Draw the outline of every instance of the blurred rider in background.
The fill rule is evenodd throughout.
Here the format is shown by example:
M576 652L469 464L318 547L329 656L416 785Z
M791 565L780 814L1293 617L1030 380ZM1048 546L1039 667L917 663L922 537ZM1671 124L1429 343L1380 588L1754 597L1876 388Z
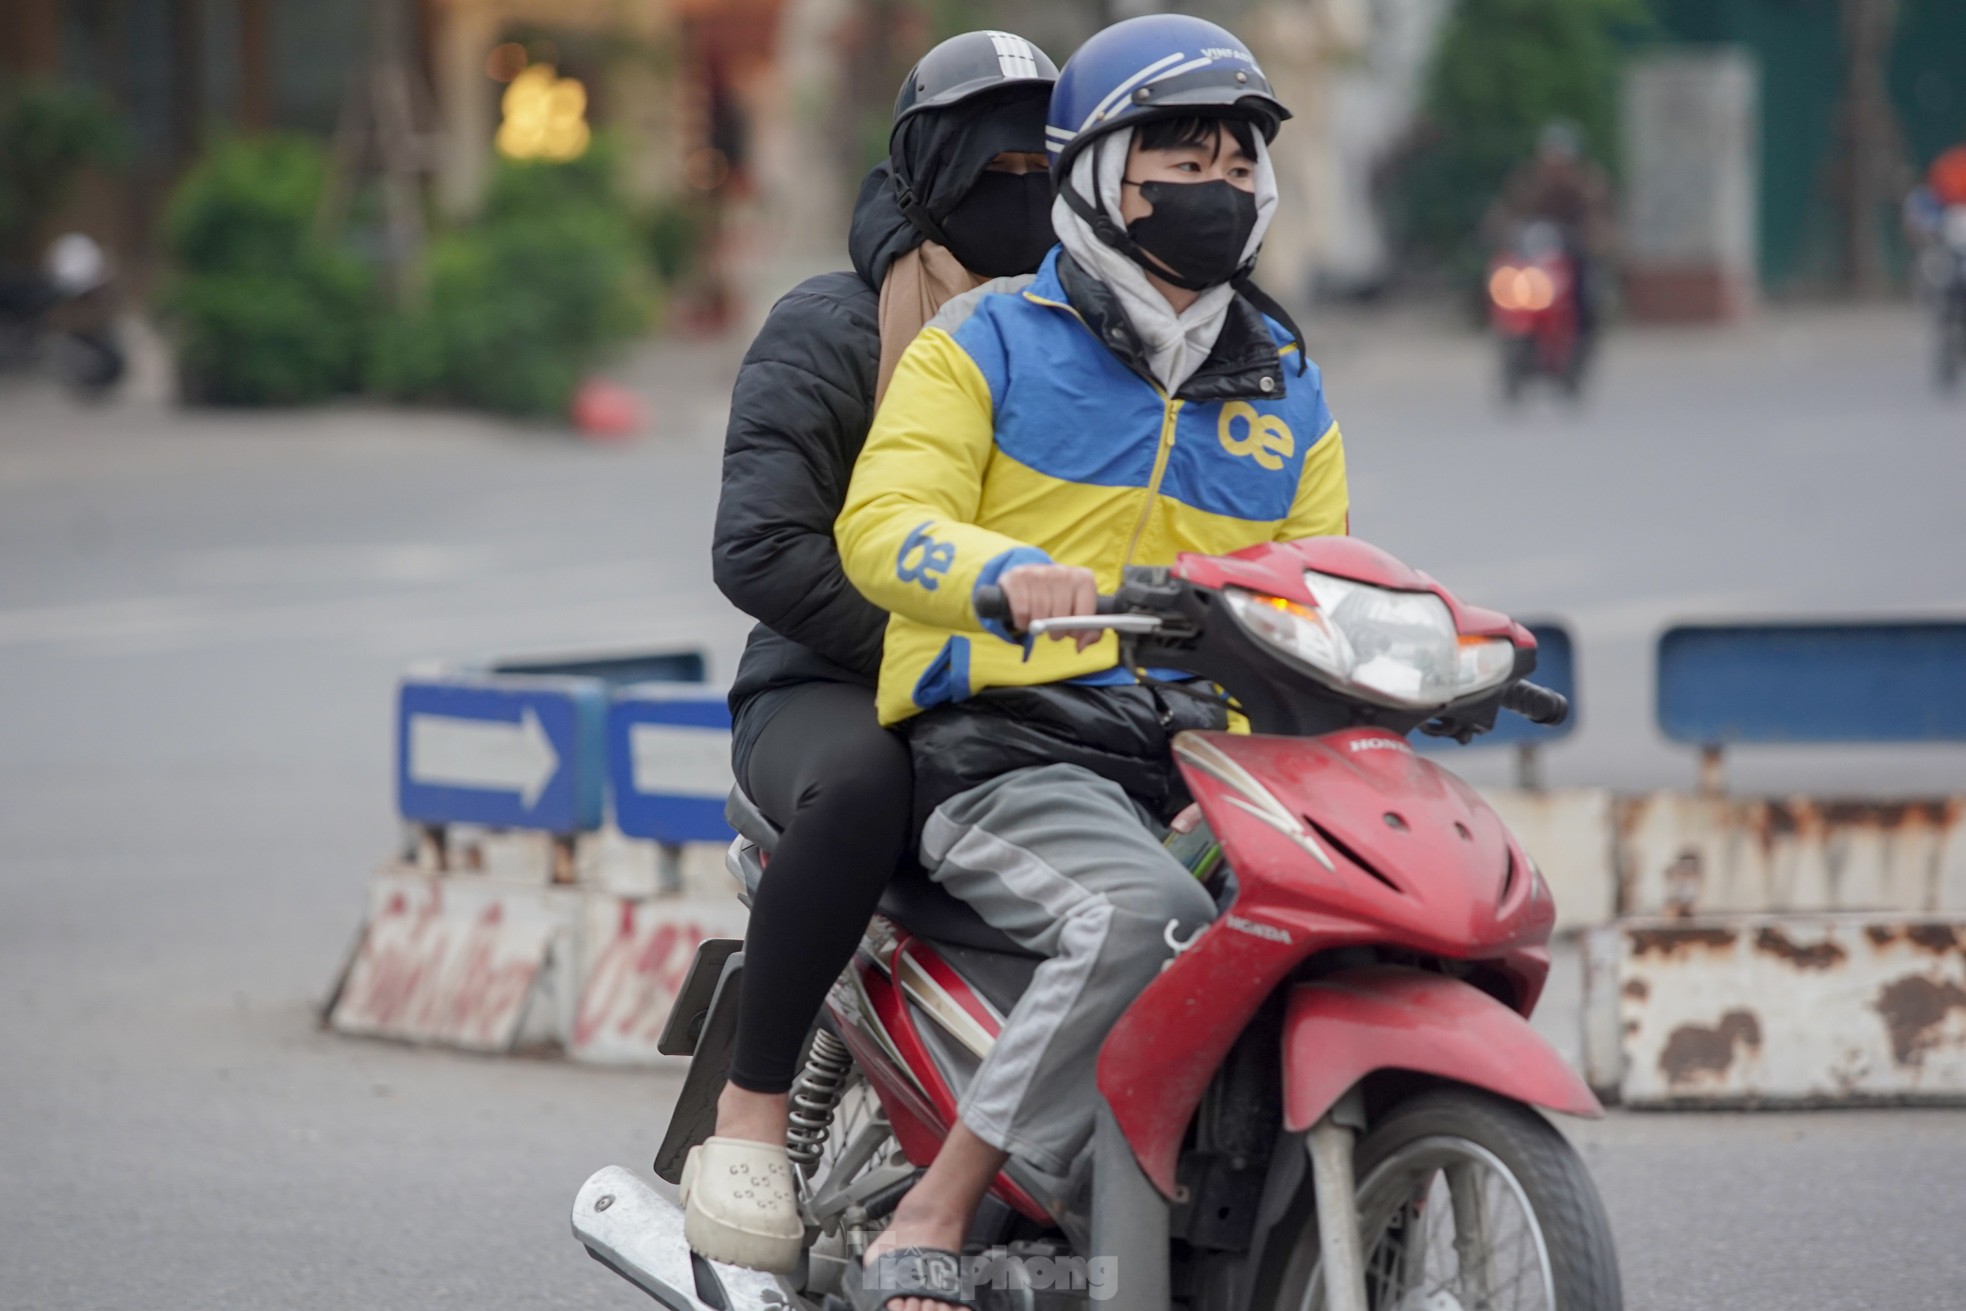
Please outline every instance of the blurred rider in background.
M1929 168L1924 182L1910 193L1905 203L1905 226L1914 243L1922 246L1938 239L1946 210L1955 207L1966 207L1966 143L1960 143L1941 153Z
M1586 344L1594 339L1603 300L1602 282L1616 240L1612 189L1607 172L1585 153L1582 132L1574 122L1557 119L1542 129L1534 155L1511 172L1485 221L1485 233L1492 248L1509 241L1522 224L1539 221L1550 223L1560 233L1575 270L1574 285L1579 336Z

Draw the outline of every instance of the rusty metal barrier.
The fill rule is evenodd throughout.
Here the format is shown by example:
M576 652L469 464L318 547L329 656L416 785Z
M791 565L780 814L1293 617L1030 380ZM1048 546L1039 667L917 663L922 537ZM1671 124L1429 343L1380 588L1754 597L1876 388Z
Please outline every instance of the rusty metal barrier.
M1613 807L1617 910L1620 914L1699 916L1736 912L1871 911L1907 915L1966 910L1966 796L1900 801L1843 801L1803 798L1748 798L1664 793L1618 799Z
M1966 1102L1966 915L1887 918L1863 913L1688 919L1626 919L1592 932L1588 941L1585 990L1585 1074L1602 1095L1635 1106L1846 1104L1860 1102Z

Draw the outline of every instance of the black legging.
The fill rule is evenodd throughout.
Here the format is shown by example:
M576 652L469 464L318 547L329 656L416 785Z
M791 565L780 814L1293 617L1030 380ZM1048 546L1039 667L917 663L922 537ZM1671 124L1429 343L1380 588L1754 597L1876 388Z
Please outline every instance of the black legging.
M799 688L780 705L757 736L745 764L745 791L783 831L754 895L745 946L745 966L731 1082L750 1091L781 1094L791 1088L804 1039L832 982L846 966L907 843L913 776L907 744L877 723L872 690L840 684L814 683Z

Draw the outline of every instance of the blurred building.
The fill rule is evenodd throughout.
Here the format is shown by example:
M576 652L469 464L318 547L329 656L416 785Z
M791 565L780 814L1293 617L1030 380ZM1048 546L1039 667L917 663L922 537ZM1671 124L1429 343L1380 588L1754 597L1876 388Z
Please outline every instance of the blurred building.
M882 153L892 93L909 64L939 36L966 26L999 25L1029 36L1061 62L1086 35L1121 14L1156 7L1089 0L925 4L920 0L6 0L0 7L0 70L101 88L122 111L137 149L123 177L90 179L64 221L88 228L139 269L152 252L168 189L207 144L224 133L290 129L330 139L354 119L375 120L377 70L392 79L381 127L415 143L396 157L414 160L440 213L468 214L487 175L513 77L540 64L581 86L585 126L621 139L629 189L645 201L683 197L708 216L717 259L736 301L756 306L799 275L839 263L847 213L860 174ZM1287 206L1266 251L1264 277L1285 299L1302 303L1316 284L1371 281L1384 257L1367 189L1376 150L1405 122L1431 31L1448 0L1223 0L1183 5L1245 33L1297 114L1276 151Z
M400 91L398 113L379 120L386 131L415 137L413 150L396 153L429 179L434 199L451 214L469 211L489 167L508 85L525 66L543 63L582 85L586 123L624 138L627 182L643 198L687 190L738 203L755 193L752 143L761 105L770 101L783 0L213 0L6 0L0 7L0 76L45 78L102 89L122 113L135 150L130 166L119 178L89 178L69 217L136 262L154 250L156 228L168 189L209 142L226 133L286 130L330 138L358 118L374 124L376 76Z
M50 79L103 90L121 112L134 150L129 166L116 177L88 177L64 221L84 227L135 263L147 252L168 188L214 132L285 128L327 133L335 127L350 67L360 65L368 14L365 2L308 3L303 0L5 0L0 5L0 76ZM400 6L399 20L410 25L428 19L429 6Z

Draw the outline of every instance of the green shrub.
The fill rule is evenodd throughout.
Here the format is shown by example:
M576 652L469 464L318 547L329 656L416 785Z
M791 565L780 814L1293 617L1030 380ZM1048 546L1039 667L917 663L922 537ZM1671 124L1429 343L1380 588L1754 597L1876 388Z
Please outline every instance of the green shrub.
M175 190L166 215L165 235L174 268L160 303L176 330L180 380L187 399L214 404L292 404L318 400L359 386L366 341L374 320L372 277L359 259L316 238L312 230L328 168L321 146L303 138L274 138L223 142L198 164Z
M1554 119L1570 119L1582 128L1589 153L1615 169L1621 53L1633 38L1649 30L1652 21L1643 0L1460 0L1446 22L1425 82L1420 131L1394 182L1395 221L1409 245L1452 264L1474 255L1481 220L1512 168L1531 155L1539 131Z
M55 209L62 203L78 172L89 164L112 165L122 161L128 143L109 103L95 91L29 81L0 95L0 258L33 259L36 253L29 248Z
M577 383L609 349L647 326L649 302L643 253L626 207L615 195L606 153L594 152L570 164L501 163L489 188L484 214L472 224L431 243L422 302L379 333L369 375L375 390L407 399L446 400L513 414L563 414Z

